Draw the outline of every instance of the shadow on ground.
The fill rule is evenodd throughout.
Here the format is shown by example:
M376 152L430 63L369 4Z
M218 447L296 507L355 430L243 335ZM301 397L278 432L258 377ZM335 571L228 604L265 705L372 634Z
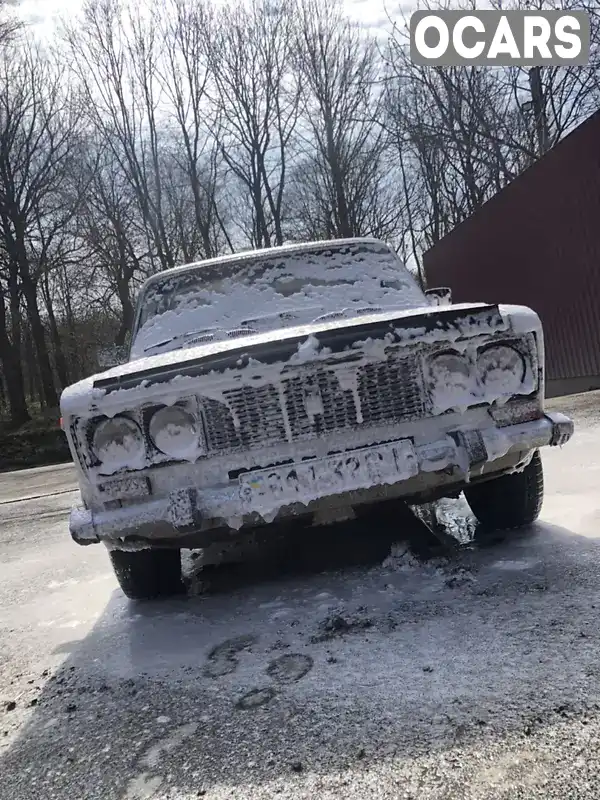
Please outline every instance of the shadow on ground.
M23 702L31 703L28 720L13 737L6 712L2 717L10 745L0 760L0 797L15 800L26 798L128 798L262 797L284 791L297 798L317 795L349 769L355 782L393 758L400 765L434 752L446 752L507 736L527 739L567 718L594 719L600 714L597 609L600 605L599 542L544 523L514 539L491 547L466 547L451 558L417 563L390 528L366 531L363 523L298 537L244 564L193 575L191 596L180 600L143 605L127 604L117 590L90 635L61 649L69 653L56 675L36 676ZM454 771L463 796L468 797L470 764Z

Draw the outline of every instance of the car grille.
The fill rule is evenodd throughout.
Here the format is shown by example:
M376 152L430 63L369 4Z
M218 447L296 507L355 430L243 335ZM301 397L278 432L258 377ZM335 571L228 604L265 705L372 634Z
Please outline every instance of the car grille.
M415 355L401 356L392 352L386 360L364 365L325 366L317 368L313 365L281 379L281 385L245 386L223 392L226 402L202 398L208 449L215 453L314 438L325 434L421 418L425 413L423 384L419 357ZM316 407L306 402L307 395L316 395L321 398Z

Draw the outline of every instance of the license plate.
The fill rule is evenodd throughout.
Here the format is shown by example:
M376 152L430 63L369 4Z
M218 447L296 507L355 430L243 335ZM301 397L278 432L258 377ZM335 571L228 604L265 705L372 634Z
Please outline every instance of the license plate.
M107 500L128 499L150 495L150 486L148 477L128 477L102 483L98 487L100 494Z
M287 503L300 502L305 504L318 498L384 484L390 484L415 476L418 472L418 463L414 447L410 441L402 440L394 443L366 448L303 463L242 474L239 479L241 501L248 509L275 508Z

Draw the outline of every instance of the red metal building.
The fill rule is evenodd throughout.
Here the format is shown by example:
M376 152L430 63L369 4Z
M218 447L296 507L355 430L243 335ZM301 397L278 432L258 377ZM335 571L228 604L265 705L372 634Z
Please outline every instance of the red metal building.
M545 334L548 396L600 388L600 110L573 131L544 156L424 254L424 268L428 286L448 286L452 288L454 302L480 301L521 304L531 307L541 316Z

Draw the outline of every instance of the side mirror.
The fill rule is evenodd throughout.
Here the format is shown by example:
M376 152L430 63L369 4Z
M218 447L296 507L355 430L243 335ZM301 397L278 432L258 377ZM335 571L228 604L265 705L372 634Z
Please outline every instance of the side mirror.
M452 302L452 290L448 287L439 287L425 290L425 295L433 300L433 305L450 305Z
M112 345L114 346L98 349L97 354L98 365L103 369L107 369L127 362L129 349L127 345L118 346L116 345Z

